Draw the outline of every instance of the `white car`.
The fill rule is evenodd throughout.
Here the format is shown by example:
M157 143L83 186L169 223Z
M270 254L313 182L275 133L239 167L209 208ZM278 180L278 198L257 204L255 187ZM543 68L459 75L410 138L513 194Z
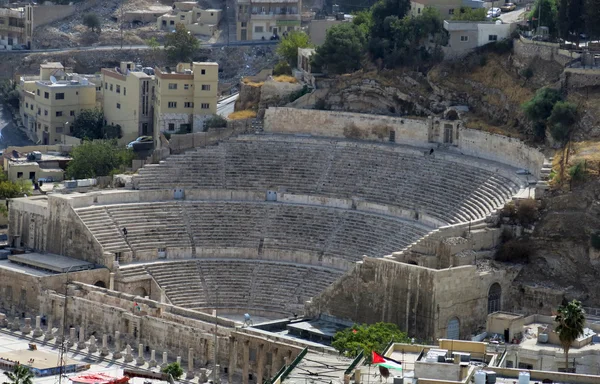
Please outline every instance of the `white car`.
M140 136L133 141L128 144L127 147L129 149L134 148L134 145L140 143L149 143L153 141L153 138L150 136Z
M490 18L495 18L500 17L501 13L501 9L499 8L490 8L487 13L487 17Z

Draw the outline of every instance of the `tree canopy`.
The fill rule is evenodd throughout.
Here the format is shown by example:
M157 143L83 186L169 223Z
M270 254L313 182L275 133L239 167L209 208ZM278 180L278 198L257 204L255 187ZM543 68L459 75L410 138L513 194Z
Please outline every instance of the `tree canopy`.
M16 364L11 372L4 372L4 374L8 379L8 381L2 384L33 384L33 380L34 376L28 367L20 364Z
M277 54L285 60L293 67L297 66L298 48L306 48L311 46L309 36L305 32L299 31L292 31L282 38L279 43L276 50Z
M178 362L174 362L169 364L161 371L164 373L170 374L175 380L179 379L183 374L183 370Z
M537 0L534 4L530 13L529 14L529 18L531 21L531 26L536 29L540 26L544 26L548 27L551 36L556 36L557 32L557 13L558 9L557 5L556 0ZM541 6L541 12L539 11Z
M555 317L555 322L558 323L555 330L558 333L561 344L565 353L565 367L568 368L569 364L568 354L571 346L576 339L583 334L583 329L585 325L585 312L582 307L581 302L574 300L564 305L560 306Z
M340 331L335 334L332 346L340 353L348 357L356 357L362 351L369 362L372 350L381 354L389 342L409 342L410 340L407 335L398 328L396 324L380 322L372 325L354 325L353 327Z
M541 88L536 93L532 99L522 105L524 111L527 118L533 123L536 137L542 140L545 136L546 128L549 128L551 135L555 140L562 141L566 139L572 127L578 120L577 108L574 104L563 100L559 91L551 88Z
M82 24L87 27L93 32L100 32L101 30L101 23L99 17L94 13L87 13L83 15Z
M75 179L91 178L101 176L107 176L115 171L120 170L131 165L134 155L132 150L118 146L116 140L95 140L93 141L86 141L81 145L74 148L72 154L72 158L67 167L67 177Z
M188 62L192 61L194 54L199 49L200 44L197 38L187 30L184 24L178 23L176 26L175 31L167 34L166 33L164 46L170 60L180 62Z
M104 116L102 110L97 108L95 109L88 109L82 110L71 124L70 130L75 137L86 140L121 138L121 129L120 125L104 125Z
M316 53L312 56L312 65L317 70L322 70L334 74L341 74L351 72L359 69L365 52L366 38L362 29L357 25L353 23L341 23L330 28L327 32L324 44L320 46L316 49Z
M459 12L452 17L452 20L467 21L486 21L487 12L485 8L481 8L473 9L469 7L461 7Z

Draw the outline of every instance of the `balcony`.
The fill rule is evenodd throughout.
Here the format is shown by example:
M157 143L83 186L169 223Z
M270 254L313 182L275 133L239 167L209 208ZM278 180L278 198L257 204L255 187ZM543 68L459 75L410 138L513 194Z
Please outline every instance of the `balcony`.
M300 20L301 15L297 13L294 14L290 13L273 13L266 12L262 13L251 13L251 20Z
M10 32L23 33L25 29L25 26L16 26L12 25L0 24L0 31L6 31Z

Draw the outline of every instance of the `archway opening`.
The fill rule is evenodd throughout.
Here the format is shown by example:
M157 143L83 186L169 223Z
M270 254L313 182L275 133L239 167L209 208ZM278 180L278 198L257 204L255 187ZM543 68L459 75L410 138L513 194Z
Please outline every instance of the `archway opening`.
M144 297L147 296L147 292L145 288L143 287L139 287L134 290L133 294L136 296Z
M496 283L491 285L488 294L488 314L500 311L501 309L501 298L502 290L500 284Z
M94 282L94 286L104 288L106 288L106 285L104 281L103 281L100 280L95 283Z

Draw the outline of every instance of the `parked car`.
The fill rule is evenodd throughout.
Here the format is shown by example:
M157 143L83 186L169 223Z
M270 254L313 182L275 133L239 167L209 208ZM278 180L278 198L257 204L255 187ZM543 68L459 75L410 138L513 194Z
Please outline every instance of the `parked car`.
M496 18L500 16L501 14L501 9L499 8L490 8L487 13L487 17L490 18Z
M500 8L502 12L508 12L512 11L516 9L516 4L512 3L506 3L502 5L501 4Z
M140 136L133 141L128 144L127 147L127 148L131 149L133 148L135 144L153 142L153 138L150 136Z
M50 183L54 181L53 178L54 177L43 177L38 179L38 183Z

